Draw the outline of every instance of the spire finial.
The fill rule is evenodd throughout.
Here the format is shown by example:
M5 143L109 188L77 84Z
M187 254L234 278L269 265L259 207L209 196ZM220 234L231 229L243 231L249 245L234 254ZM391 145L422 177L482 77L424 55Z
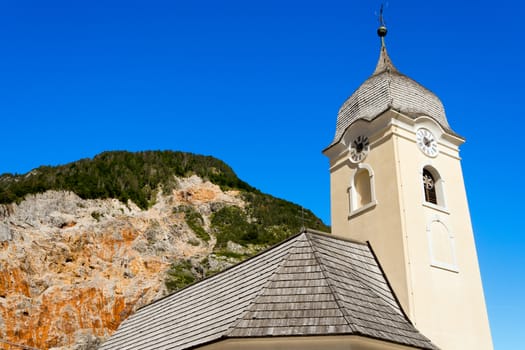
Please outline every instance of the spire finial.
M381 44L383 48L385 46L384 37L386 36L387 32L387 28L384 22L383 13L383 4L381 4L379 15L379 21L380 25L377 31L378 36L381 38Z
M393 65L388 55L386 48L384 39L387 33L387 28L384 21L383 14L383 3L380 8L379 16L379 28L377 29L377 33L381 40L381 44L380 55L379 60L373 75L378 74L384 71L394 72L397 71Z

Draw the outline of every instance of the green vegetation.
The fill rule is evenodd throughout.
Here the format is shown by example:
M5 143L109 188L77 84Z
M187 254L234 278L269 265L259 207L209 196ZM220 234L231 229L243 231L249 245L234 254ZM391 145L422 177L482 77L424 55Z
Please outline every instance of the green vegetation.
M100 219L103 215L100 213L95 211L91 213L91 215L96 221L100 221Z
M228 250L215 250L214 253L217 257L221 257L234 259L240 261L245 259L249 257L249 256L240 253L232 252Z
M213 213L211 219L211 233L216 236L217 241L212 254L200 261L183 260L174 263L169 270L165 283L169 293L178 290L205 277L218 273L224 267L243 260L299 232L303 226L328 232L328 227L311 212L291 203L256 191L252 192L244 191L243 195L246 205L245 209L235 206L225 206ZM175 209L176 212L185 212L186 223L197 233L201 229L209 239L208 233L202 228L202 217L192 208L188 206L180 206ZM229 241L242 245L239 250L231 251L228 243ZM196 230L192 225L198 225ZM211 264L212 259L215 263Z
M116 198L125 203L130 200L140 207L144 209L153 204L156 192L161 188L165 190L170 190L176 187L174 176L190 176L194 174L210 181L224 188L234 188L249 191L256 190L239 179L230 167L223 162L210 156L195 155L190 153L167 151L149 151L133 153L122 151L100 153L92 159L84 159L64 165L54 167L48 166L42 166L24 175L4 174L0 176L0 204L5 204L20 201L28 194L40 193L49 190L64 190L71 191L85 199L108 198Z
M183 288L192 283L220 272L224 267L229 266L233 263L242 261L249 256L241 254L225 251L219 253L215 253L198 260L198 258L179 260L176 261L172 264L167 272L166 278L164 282L169 293L176 291ZM228 263L224 264L225 260ZM212 259L214 263L211 262Z
M56 167L42 166L24 175L4 174L0 176L0 205L21 201L26 195L44 192L48 190L64 190L73 192L84 199L115 198L125 203L131 201L143 209L151 207L159 190L169 192L177 187L176 177L186 177L196 175L219 186L223 189L235 189L240 191L246 204L244 208L233 206L218 207L212 215L210 232L205 231L203 217L190 205L181 205L173 209L175 213L183 213L186 222L200 240L210 242L210 234L217 236L217 243L214 248L214 264L207 258L201 261L182 260L173 263L168 272L165 283L169 291L177 290L215 272L236 261L240 261L299 232L303 226L327 232L328 227L309 210L304 210L298 205L262 193L238 178L231 168L223 162L213 157L173 151L149 151L133 153L122 151L101 153L92 159L84 159ZM156 241L157 232L160 228L158 222L153 222L145 234L150 245ZM246 247L235 252L228 249L228 240ZM95 211L90 214L97 221L103 217L102 213ZM199 246L200 241L194 239L188 243Z
M300 231L302 227L306 227L323 231L328 231L328 227L310 211L302 209L298 205L258 192L243 192L244 199L248 204L245 210L238 207L232 206L224 207L212 215L211 228L217 238L216 251L223 251L229 241L244 245L248 244L273 245Z
M190 260L180 260L179 262L173 263L167 273L165 284L169 292L171 292L182 288L196 281L196 278L193 266Z
M183 212L185 216L185 220L188 225L196 235L199 238L206 242L210 241L210 237L203 227L204 222L201 214L196 211L193 207L186 205L181 205L174 209L174 212Z
M228 241L230 241L241 244L245 244L256 241L257 235L256 227L247 221L247 216L241 208L234 206L228 206L221 209L212 215L211 227L217 238L216 249L225 248Z
M169 191L177 187L175 176L186 177L195 174L220 186L224 189L239 189L248 205L245 209L234 207L225 207L214 213L212 220L212 228L218 239L218 249L224 248L228 240L241 244L272 244L298 232L303 226L325 231L329 228L308 210L304 210L292 203L262 193L238 178L231 168L222 161L210 156L205 156L182 152L164 151L147 151L134 153L123 151L103 152L92 159L84 159L64 165L54 167L42 166L24 175L4 174L0 176L0 205L23 200L26 195L53 190L70 190L85 199L108 198L116 198L125 203L130 200L144 209L153 204L158 189ZM209 234L204 230L202 218L199 213L189 206L178 208L184 212L186 221L199 238L209 242ZM103 215L95 212L91 214L97 221Z

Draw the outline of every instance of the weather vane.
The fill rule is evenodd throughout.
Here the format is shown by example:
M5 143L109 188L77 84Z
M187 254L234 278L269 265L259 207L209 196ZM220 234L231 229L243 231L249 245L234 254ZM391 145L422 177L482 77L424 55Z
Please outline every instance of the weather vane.
M381 4L380 10L379 13L379 20L380 26L385 26L383 15L384 4Z
M386 36L387 32L387 28L384 21L383 14L383 10L384 6L382 3L380 8L379 15L379 23L380 25L378 29L377 28L377 33L378 35L381 39L382 46L384 46L384 37Z

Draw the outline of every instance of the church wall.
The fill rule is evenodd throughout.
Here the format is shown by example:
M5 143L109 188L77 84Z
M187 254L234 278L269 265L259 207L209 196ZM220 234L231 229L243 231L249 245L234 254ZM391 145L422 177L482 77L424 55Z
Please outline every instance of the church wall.
M394 144L392 138L387 134L381 132L370 139L372 150L363 162L373 171L374 190L377 203L368 209L353 215L350 212L348 189L353 175L360 168L348 161L348 157L343 155L332 169L331 176L332 220L332 233L348 238L364 242L369 241L397 296L404 310L409 310L409 302L405 251L400 211L398 180L395 170Z
M374 339L357 336L312 336L306 337L302 336L300 337L275 337L255 338L227 339L197 348L203 350L296 350L409 350L415 348L382 341Z
M397 128L395 137L399 170L403 221L407 235L407 253L410 279L408 283L412 300L409 315L417 328L443 349L492 349L490 334L473 235L457 146L453 145L445 138L440 138L442 132L438 125L423 121L423 125L431 130L439 141L440 153L434 158L426 157L416 146L414 132L421 124L405 128ZM425 202L422 180L423 167L429 167L440 174L443 197L438 205L431 205Z
M360 241L369 241L404 311L418 329L444 350L463 349L492 349L491 339L465 189L462 175L459 148L463 140L456 136L444 133L441 127L428 117L420 117L415 120L399 113L390 111L380 116L370 123L356 124L348 130L342 140L342 145L347 145L359 134L370 136L370 152L363 161L357 164L350 162L348 152L342 147L330 153L331 165L332 233ZM375 197L373 203L362 210L352 211L350 203L352 180L355 173L364 168L371 170ZM416 143L416 131L422 127L428 129L436 136L439 151L436 157L425 156ZM423 168L432 172L436 181L437 205L426 201L423 185Z

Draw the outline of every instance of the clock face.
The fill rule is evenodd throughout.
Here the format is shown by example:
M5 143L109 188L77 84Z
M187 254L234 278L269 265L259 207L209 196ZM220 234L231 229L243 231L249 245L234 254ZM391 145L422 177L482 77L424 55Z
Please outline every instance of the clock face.
M365 159L365 158L369 151L369 140L367 136L361 135L360 135L353 140L350 146L350 160L356 163L360 162Z
M424 128L419 128L416 133L416 141L419 148L424 154L428 156L433 157L437 156L438 152L438 147L437 142L433 134L428 130Z

